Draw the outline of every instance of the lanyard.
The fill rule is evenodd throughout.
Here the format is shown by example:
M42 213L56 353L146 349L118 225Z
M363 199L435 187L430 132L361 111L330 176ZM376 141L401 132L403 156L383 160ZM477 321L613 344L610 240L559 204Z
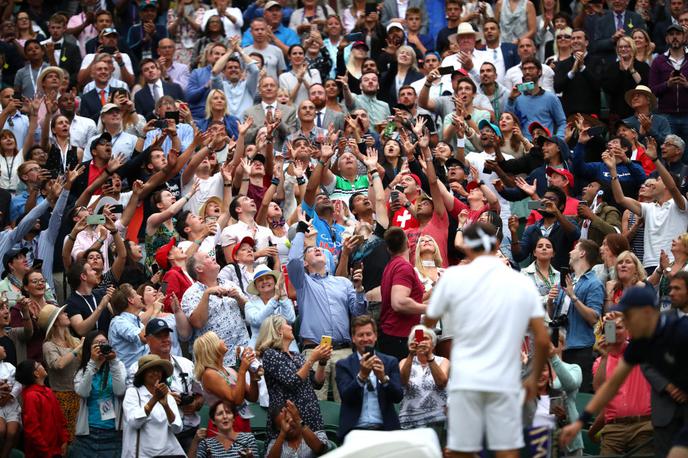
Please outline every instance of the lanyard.
M36 77L34 77L33 72L31 65L30 63L28 66L29 74L32 85L33 92L35 97L37 91L36 82L37 79L43 69L43 68L45 64L42 64L39 68L37 72Z
M85 297L81 294L78 292L75 293L80 296L84 301L87 305L92 315L97 307L95 296L91 295L93 300L93 308L91 305L90 301ZM96 329L98 329L98 320L95 321Z
M7 172L8 186L11 181L12 177L13 167L17 154L16 154L12 156L12 160L9 164L7 157L3 155L3 158L5 162Z

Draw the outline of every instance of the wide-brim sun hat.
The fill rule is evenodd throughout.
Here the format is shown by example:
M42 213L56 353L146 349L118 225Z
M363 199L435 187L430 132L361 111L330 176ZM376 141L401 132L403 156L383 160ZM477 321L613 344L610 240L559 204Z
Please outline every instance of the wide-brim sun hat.
M259 292L255 285L255 281L259 278L270 275L275 279L275 284L279 279L281 275L278 271L269 269L266 265L261 265L255 268L253 280L249 284L246 289L247 293L258 296Z
M39 327L45 331L46 339L60 314L63 312L66 307L66 305L59 307L52 304L46 304L40 311L38 316L37 323Z
M138 368L134 377L134 383L136 386L140 386L144 383L142 379L146 371L153 368L160 368L163 372L163 379L170 377L173 373L173 366L169 361L161 359L158 355L150 354L139 358L138 363Z
M652 92L650 88L644 85L638 85L634 88L629 90L625 93L624 98L627 104L631 107L631 100L633 96L637 93L641 93L649 97L650 103L650 110L654 110L657 106L657 98Z

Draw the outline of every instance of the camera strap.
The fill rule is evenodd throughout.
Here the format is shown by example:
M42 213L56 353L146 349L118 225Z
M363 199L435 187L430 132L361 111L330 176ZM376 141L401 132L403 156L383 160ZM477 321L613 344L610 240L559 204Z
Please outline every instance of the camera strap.
M170 355L171 358L174 366L177 370L182 381L183 388L185 394L190 394L187 380L188 374L183 371L180 365L172 355Z

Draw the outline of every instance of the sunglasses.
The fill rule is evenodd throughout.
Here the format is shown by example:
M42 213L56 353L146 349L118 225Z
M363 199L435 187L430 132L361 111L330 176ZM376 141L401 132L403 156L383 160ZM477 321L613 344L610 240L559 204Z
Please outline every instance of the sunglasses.
M572 35L567 35L561 34L563 35L559 35L558 34L557 39L571 39L572 37Z

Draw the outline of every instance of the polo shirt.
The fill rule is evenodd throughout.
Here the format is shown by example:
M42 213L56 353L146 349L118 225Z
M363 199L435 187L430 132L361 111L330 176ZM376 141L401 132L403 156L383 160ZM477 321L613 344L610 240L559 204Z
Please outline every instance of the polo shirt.
M424 288L419 279L412 265L407 259L402 256L395 256L389 262L383 273L381 285L381 294L382 298L380 322L380 327L381 331L388 335L398 337L407 337L414 326L420 323L420 314L405 314L397 312L391 308L391 294L393 286L398 285L404 286L410 289L410 297L415 301L419 303L423 303Z
M644 250L643 263L644 267L654 267L659 265L659 258L661 250L671 246L672 240L678 236L686 232L688 225L688 201L683 197L687 210L680 210L673 198L661 204L655 203L640 203L641 207L642 216L645 222L645 229L643 235ZM673 258L670 250L667 250L668 255Z
M335 200L341 200L348 206L350 197L355 193L360 192L366 195L368 194L369 180L367 174L362 175L358 175L353 182L336 174L335 179L331 185L325 187L327 192L330 194L330 199Z

